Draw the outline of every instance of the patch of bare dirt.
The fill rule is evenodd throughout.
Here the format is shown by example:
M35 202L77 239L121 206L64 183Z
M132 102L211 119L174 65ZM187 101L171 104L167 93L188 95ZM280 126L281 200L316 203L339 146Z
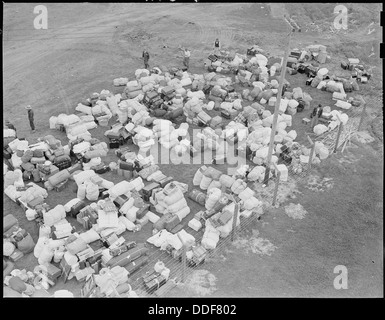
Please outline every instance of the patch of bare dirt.
M294 219L302 219L306 217L307 212L303 207L301 204L297 204L291 203L289 205L285 206L285 214Z
M314 175L310 175L308 178L307 183L307 188L313 191L319 192L323 192L329 189L331 189L334 185L333 179L331 178L322 178L322 179L318 176Z

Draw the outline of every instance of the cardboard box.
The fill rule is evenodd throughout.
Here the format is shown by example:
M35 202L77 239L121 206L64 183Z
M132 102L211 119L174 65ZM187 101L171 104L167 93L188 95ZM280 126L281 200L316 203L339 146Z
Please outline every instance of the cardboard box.
M302 121L303 124L308 125L311 121L311 120L307 118L303 118Z

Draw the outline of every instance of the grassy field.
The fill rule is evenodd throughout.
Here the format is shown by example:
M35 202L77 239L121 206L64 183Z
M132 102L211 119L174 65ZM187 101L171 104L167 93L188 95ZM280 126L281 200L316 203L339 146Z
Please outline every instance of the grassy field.
M177 50L178 45L187 46L192 50L191 73L204 73L203 62L211 50L213 41L218 37L224 47L233 52L245 53L248 46L257 43L274 57L282 55L287 26L280 19L271 17L269 6L265 4L171 4L167 6L160 4L85 4L49 4L49 29L44 31L31 28L34 4L6 4L4 18L3 116L12 120L19 133L33 143L40 137L51 134L66 144L68 140L63 133L49 129L49 117L62 113L73 113L78 102L103 89L108 89L116 93L123 89L112 87L112 79L120 77L133 78L135 70L142 67L141 53L144 46L151 54L150 65L182 66ZM324 192L317 192L309 188L307 181L298 182L295 187L301 194L294 199L289 199L277 209L267 212L261 221L251 224L239 237L253 240L257 229L262 238L270 240L277 248L271 255L251 254L245 248L229 246L200 267L217 277L216 289L211 291L210 296L305 296L370 297L383 295L382 228L382 192L383 188L382 141L377 139L374 144L348 148L344 154L333 155L312 173L320 179L331 178L335 184ZM340 59L357 56L373 68L373 77L369 83L361 86L360 92L368 102L368 115L376 119L373 131L381 138L382 70L378 54L368 59L372 44L378 42L378 33L363 37L364 30L357 30L345 36L313 33L295 34L291 46L300 48L313 43L325 44L332 57L331 63L324 66L332 72L341 73ZM313 105L320 104L332 106L331 94L304 85L306 76L298 74L287 78L293 88L300 86L313 97ZM162 172L188 184L191 191L193 175L200 165L160 165ZM22 210L5 196L3 214L15 214L23 227L37 240L38 230L34 222L28 222ZM333 288L333 267L339 264L347 265L349 272L349 290L338 291ZM71 181L63 193L50 192L47 202L52 207L59 203L63 204L76 197L75 183ZM285 215L283 207L290 202L301 203L309 214L302 220L293 220ZM293 127L298 133L298 142L306 142L307 127L301 124L301 119L307 115L308 110L293 117ZM31 135L24 107L27 103L34 106L37 132ZM124 233L125 237L144 243L152 230L149 224L138 233ZM77 296L82 286L74 279L64 284L60 281L49 293L67 287ZM16 267L31 269L38 263L31 253L16 263ZM178 288L169 295L196 296L199 292ZM99 127L91 131L93 137L107 141L103 134L106 128ZM313 7L322 12L311 19L323 19L329 6ZM112 173L106 173L102 177L116 183L123 179ZM202 207L187 199L192 212L185 222ZM363 5L357 8L366 14L372 13L372 7ZM103 162L117 161L111 149ZM301 8L308 17L310 5ZM71 221L79 231L81 226L75 221ZM154 261L146 267L153 268ZM226 166L219 166L223 172Z

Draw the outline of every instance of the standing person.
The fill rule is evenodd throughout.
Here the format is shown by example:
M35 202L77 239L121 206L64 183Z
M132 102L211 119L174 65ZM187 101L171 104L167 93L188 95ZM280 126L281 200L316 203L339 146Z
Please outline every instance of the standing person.
M182 50L184 54L184 58L183 63L184 65L188 70L189 66L189 60L191 55L190 51L186 48L185 49L181 48L181 50Z
M11 129L15 131L16 134L16 129L14 125L9 121L11 120L6 120L5 124L8 129Z
M149 64L148 62L150 57L149 54L146 49L144 49L142 55L144 61L145 69L149 69Z
M220 45L219 40L217 37L214 43L214 54L218 54L220 49Z
M34 119L34 113L32 109L31 105L28 105L26 108L26 109L28 112L28 117L31 129L32 129L32 133L33 132L37 131L35 130Z

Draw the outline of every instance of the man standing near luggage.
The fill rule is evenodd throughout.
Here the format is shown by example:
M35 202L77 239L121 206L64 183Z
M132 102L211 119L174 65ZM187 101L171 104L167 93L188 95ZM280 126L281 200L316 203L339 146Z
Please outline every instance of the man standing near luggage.
M182 50L184 54L184 58L183 63L184 65L188 70L189 66L189 60L191 55L190 51L186 48L181 48L181 50Z
M142 54L143 59L144 61L145 69L149 69L149 64L148 62L150 57L149 54L145 48Z
M28 117L30 125L31 128L33 133L37 130L35 130L34 119L34 113L32 109L31 105L28 105L26 108L26 109L28 112Z

